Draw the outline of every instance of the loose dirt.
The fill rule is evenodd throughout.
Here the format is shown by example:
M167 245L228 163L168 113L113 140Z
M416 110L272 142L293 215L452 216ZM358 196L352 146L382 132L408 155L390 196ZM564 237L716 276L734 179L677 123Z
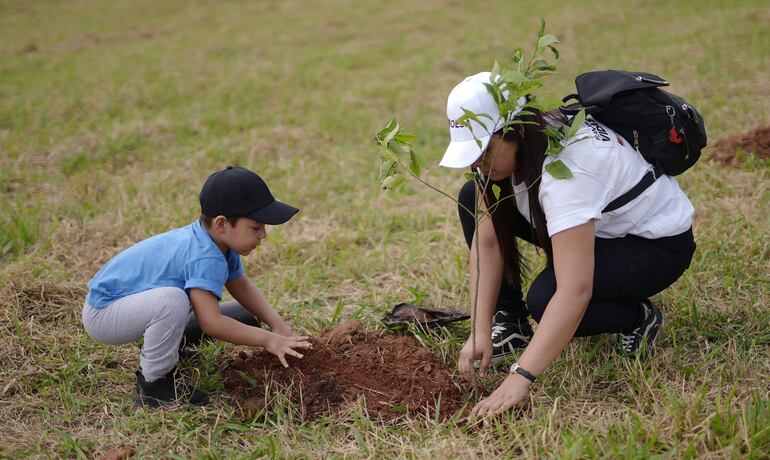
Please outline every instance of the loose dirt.
M727 165L735 165L742 162L741 158L736 156L736 152L739 148L744 152L749 153L753 153L760 159L765 160L770 159L770 125L765 125L744 133L736 134L721 138L715 142L711 150L711 159Z
M283 368L277 358L262 349L248 353L241 351L236 357L225 358L224 384L226 391L238 399L245 412L253 414L269 405L276 391L286 391L302 418L311 419L343 412L364 395L368 417L375 419L390 420L407 415L435 416L438 402L439 418L443 420L456 413L465 403L465 391L453 377L450 368L410 336L366 331L360 322L351 320L310 339L314 349L303 351L304 359L287 358L291 367Z

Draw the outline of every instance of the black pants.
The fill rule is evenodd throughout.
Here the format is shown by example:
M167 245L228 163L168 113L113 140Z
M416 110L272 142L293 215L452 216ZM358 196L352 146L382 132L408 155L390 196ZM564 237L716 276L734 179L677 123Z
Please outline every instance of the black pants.
M220 311L222 315L226 316L248 325L259 327L261 322L249 311L238 302L234 300L226 302L220 304ZM197 344L204 340L212 338L202 331L196 319L195 315L191 312L184 332L183 341L185 345Z
M625 237L612 239L595 238L595 267L592 298L575 335L587 336L605 333L630 332L641 324L644 316L640 301L660 292L677 280L689 266L696 246L691 229L679 235L652 240L630 235ZM547 267L536 276L529 289L525 304L521 288L512 285L504 279L495 309L506 311L519 320L524 319L530 314L538 323L542 317L548 303L556 290L556 281L553 267ZM470 247L474 231L474 216L458 206L460 219L466 241ZM532 227L521 214L517 212L515 229L516 237L533 243ZM469 209L473 209L475 201L475 183L469 180L461 189L458 201Z

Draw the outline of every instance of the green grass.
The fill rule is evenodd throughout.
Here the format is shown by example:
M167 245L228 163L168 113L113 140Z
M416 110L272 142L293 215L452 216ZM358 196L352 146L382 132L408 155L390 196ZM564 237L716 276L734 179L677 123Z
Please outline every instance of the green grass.
M525 457L594 458L701 457L766 458L770 456L770 285L770 199L768 162L741 151L742 164L728 168L704 159L678 181L694 202L698 250L688 273L657 298L668 317L657 357L644 365L614 356L611 337L575 339L533 391L531 408L481 427L418 418L389 426L370 421L359 407L340 417L302 423L280 392L266 413L245 415L223 394L216 359L235 352L235 346L214 343L203 348L204 363L196 377L214 395L210 408L138 412L131 404L137 346L108 347L92 342L78 320L88 278L112 255L147 236L191 222L198 213L198 190L209 173L232 162L258 170L279 198L303 208L295 220L271 230L269 242L244 262L250 276L297 330L310 333L354 316L373 328L394 303L414 300L444 308L466 307L467 254L452 202L416 185L382 195L376 185L378 162L372 136L393 115L419 136L416 144L432 165L424 177L446 191L460 189L462 174L435 167L446 143L445 97L465 75L488 69L515 47L532 44L541 15L561 41L560 74L549 81L551 94L567 94L577 73L598 68L640 69L662 75L706 116L711 140L768 124L770 111L768 8L762 1L600 2L473 2L428 0L421 2L286 1L252 2L46 1L0 3L0 313L0 457L94 458L116 447L133 447L139 457L191 458L328 457ZM418 337L452 366L468 328L454 327ZM496 373L483 384L489 390L504 376Z

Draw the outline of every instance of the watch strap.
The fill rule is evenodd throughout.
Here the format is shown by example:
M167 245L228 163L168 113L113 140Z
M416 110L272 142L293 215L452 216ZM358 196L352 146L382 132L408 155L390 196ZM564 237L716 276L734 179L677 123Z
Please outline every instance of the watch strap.
M532 382L533 383L535 383L536 379L536 377L532 374L526 370L519 366L517 362L512 365L510 369L510 373L515 373L520 375L526 378Z

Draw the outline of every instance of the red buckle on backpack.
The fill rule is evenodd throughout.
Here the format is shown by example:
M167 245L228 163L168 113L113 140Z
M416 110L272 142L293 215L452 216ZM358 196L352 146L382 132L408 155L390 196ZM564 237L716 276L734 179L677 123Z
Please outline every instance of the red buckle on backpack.
M669 141L676 144L681 144L683 141L683 139L676 130L675 127L672 126L669 132Z

